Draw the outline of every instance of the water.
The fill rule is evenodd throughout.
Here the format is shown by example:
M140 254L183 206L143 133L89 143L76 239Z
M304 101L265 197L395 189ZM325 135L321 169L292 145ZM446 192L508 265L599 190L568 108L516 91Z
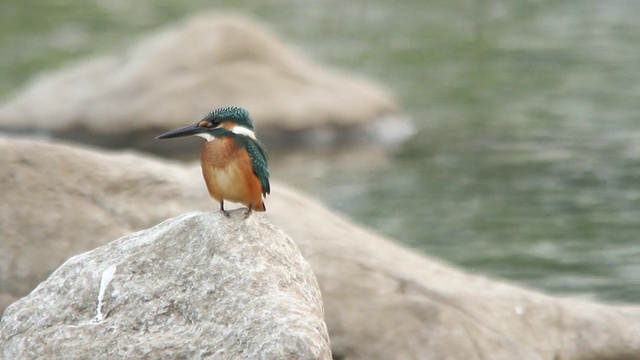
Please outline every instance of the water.
M221 1L218 8L253 15L321 62L343 70L372 78L397 95L420 129L417 135L387 158L369 150L322 150L289 157L282 156L273 167L279 178L309 192L353 219L418 249L443 258L470 271L508 279L558 294L570 294L617 302L640 302L640 184L640 21L640 2L629 0L488 1L411 1L389 3L384 1ZM95 1L79 5L72 1L10 1L0 3L0 94L6 94L38 72L87 54L112 51L129 42L131 38L194 12L209 9L208 1ZM307 167L306 176L299 176L298 169Z

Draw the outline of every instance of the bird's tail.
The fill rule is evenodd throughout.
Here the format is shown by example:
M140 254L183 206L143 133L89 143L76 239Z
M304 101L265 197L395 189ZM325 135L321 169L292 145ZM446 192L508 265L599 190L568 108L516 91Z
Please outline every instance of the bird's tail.
M266 211L266 207L263 201L259 202L261 203L256 204L252 207L254 211L260 212L264 212Z

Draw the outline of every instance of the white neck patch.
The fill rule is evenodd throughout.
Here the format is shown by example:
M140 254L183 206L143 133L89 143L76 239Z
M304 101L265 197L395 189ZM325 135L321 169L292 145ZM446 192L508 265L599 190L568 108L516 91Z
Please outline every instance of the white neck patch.
M232 132L239 135L243 135L251 138L255 140L256 140L255 132L243 126L242 126L237 125L233 127Z
M246 136L256 140L255 132L243 126L235 125L231 131L235 134L240 135ZM214 140L215 138L214 136L209 133L205 132L195 134L194 135L202 138L209 142Z
M201 132L203 133L198 133L193 135L203 138L209 142L213 140L214 140L214 136L206 132Z

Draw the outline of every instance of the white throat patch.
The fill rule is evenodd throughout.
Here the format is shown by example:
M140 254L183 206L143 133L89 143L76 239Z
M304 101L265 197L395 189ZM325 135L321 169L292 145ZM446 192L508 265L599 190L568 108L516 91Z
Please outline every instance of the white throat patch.
M241 126L237 125L233 127L232 132L239 135L243 135L253 139L256 140L255 132L243 126Z
M193 135L203 138L209 142L215 139L214 136L206 132L202 132L204 133L198 133Z

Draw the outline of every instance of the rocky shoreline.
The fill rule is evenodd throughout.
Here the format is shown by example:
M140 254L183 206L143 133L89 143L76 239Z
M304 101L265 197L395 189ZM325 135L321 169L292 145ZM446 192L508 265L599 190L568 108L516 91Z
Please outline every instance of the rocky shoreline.
M381 143L401 141L411 127L407 120L399 120L396 134L377 127L379 116L402 115L391 96L367 83L317 67L298 57L260 26L243 19L219 20L197 17L134 45L126 54L97 58L38 78L0 107L0 200L0 312L0 358L162 358L447 359L634 359L640 354L640 307L618 306L551 296L501 281L469 273L409 249L349 221L312 198L284 185L285 179L274 179L267 213L255 215L245 221L237 212L228 220L217 213L217 205L207 195L198 167L156 157L139 150L151 150L145 134L185 124L218 105L244 104L255 116L259 130L275 145L285 141L312 146L337 142L336 129L352 128L353 137L380 138ZM195 40L203 51L185 56ZM15 133L46 136L35 139L23 139ZM104 150L105 144L136 151ZM69 141L84 133L82 145ZM290 139L300 132L315 136Z

